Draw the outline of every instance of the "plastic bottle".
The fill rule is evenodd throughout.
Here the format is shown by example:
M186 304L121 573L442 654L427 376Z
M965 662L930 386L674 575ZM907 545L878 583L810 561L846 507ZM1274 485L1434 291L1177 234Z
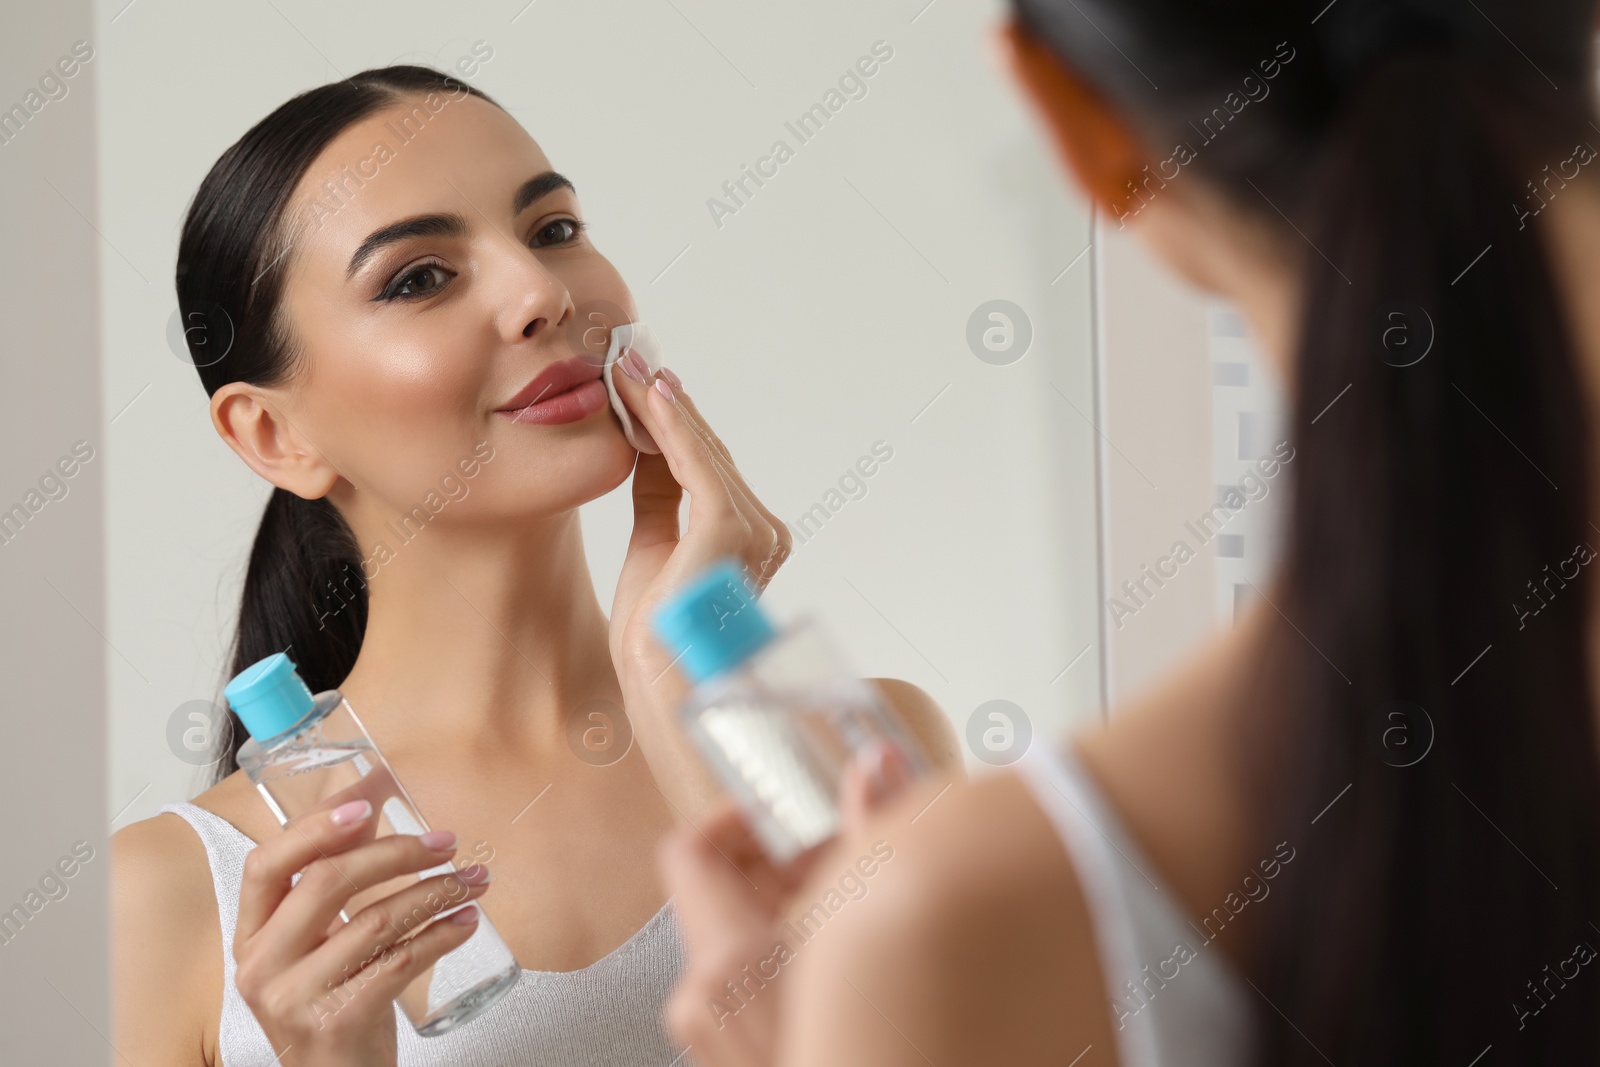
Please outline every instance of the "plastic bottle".
M349 704L337 689L313 695L285 653L276 653L246 668L224 688L226 698L252 737L239 749L238 760L281 824L314 809L329 809L354 799L368 799L375 813L363 842L390 834L422 834L430 829ZM521 971L510 950L483 912L472 935L410 983L396 999L418 1034L427 1038L453 1030L484 1011L515 984ZM363 907L419 880L458 869L449 861L427 870L394 878L354 895L340 914L346 921ZM416 915L415 931L457 910L448 904L434 915Z
M928 769L926 757L880 700L876 688L854 674L814 620L802 619L782 631L775 628L758 604L746 571L734 560L720 562L658 608L652 620L654 632L695 687L680 710L685 729L742 811L770 857L781 862L835 834L839 823L837 799L843 775L856 754L875 740L897 747L915 774Z

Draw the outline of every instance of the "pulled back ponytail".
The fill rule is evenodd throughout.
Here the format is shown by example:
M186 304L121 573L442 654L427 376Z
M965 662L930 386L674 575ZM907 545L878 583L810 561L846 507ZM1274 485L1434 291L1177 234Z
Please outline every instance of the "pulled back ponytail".
M339 686L352 669L360 650L367 620L367 597L359 549L349 525L326 498L307 500L275 486L268 501L250 553L243 590L230 674L236 674L266 656L289 649L298 671L314 693ZM236 767L238 750L248 736L230 709L233 720L226 753L219 751L218 780Z
M1527 181L1573 149L1531 119L1492 70L1454 49L1419 46L1363 71L1325 144L1301 225L1308 241L1293 416L1297 477L1281 607L1304 637L1283 626L1276 654L1288 702L1274 838L1304 841L1263 939L1260 990L1284 1012L1263 1011L1263 1063L1468 1064L1492 1045L1495 1064L1592 1062L1600 1051L1600 972L1540 985L1585 945L1600 947L1600 768L1585 642L1591 550L1589 428L1573 342L1539 228L1526 222ZM1576 140L1584 115L1549 114Z
M202 182L187 213L179 243L175 286L188 349L208 395L232 381L272 387L288 380L296 372L297 342L280 309L284 276L292 263L295 228L286 211L293 189L322 150L346 128L381 109L411 97L491 98L450 76L425 67L403 65L370 70L302 93L274 110L223 153ZM355 663L365 629L368 605L359 550L349 525L327 499L305 500L276 487L266 506L248 563L230 674L274 652L289 651L313 691L340 685ZM214 773L218 781L235 769L238 749L248 735L230 710L231 732L219 738Z

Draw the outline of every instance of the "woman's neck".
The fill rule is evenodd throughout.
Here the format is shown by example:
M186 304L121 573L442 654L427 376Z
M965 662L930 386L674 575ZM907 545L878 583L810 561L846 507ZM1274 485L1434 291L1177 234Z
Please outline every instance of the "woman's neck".
M1569 183L1541 214L1538 221L1567 315L1578 373L1587 400L1588 442L1591 464L1589 545L1600 550L1600 259L1593 250L1600 247L1600 189L1594 180ZM1600 643L1600 596L1589 596L1588 638L1592 692L1600 693Z
M1588 401L1589 447L1594 470L1600 473L1600 298L1600 259L1594 252L1600 245L1600 190L1592 180L1568 184L1541 214L1538 221L1567 315L1578 372ZM1600 502L1600 484L1590 488L1592 513ZM1600 548L1600 537L1591 543ZM1599 515L1593 521L1600 524Z
M609 653L606 618L597 601L585 555L576 511L519 525L511 534L502 527L451 527L436 523L394 550L368 581L368 618L360 655L342 689L358 712L392 747L425 742L491 750L514 746L553 747L563 743L569 710L591 699L621 700Z

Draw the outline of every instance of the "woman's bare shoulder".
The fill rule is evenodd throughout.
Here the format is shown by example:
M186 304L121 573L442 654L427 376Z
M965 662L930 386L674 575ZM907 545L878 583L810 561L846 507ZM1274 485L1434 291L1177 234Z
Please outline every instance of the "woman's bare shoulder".
M871 678L872 682L939 771L958 776L962 775L964 765L958 739L952 723L941 707L928 693L912 683L897 678Z
M209 789L195 797L192 802L225 820L252 840L258 842L281 828L244 770L235 770Z
M1262 808L1250 785L1251 771L1245 761L1262 729L1257 698L1247 697L1263 656L1258 651L1278 617L1259 603L1234 629L1218 634L1145 693L1114 712L1105 726L1075 736L1073 749L1130 834L1155 865L1162 880L1191 916L1207 914L1260 859L1249 854L1260 828L1254 823Z
M167 812L126 825L111 837L111 890L114 999L118 1047L136 1062L207 1064L216 1062L216 1026L220 1013L223 969L220 924L211 870L204 844L191 825L178 814ZM194 799L193 803L239 826L255 821L245 802L254 791L243 774L238 772Z
M1017 774L997 772L966 783L936 778L919 783L847 837L811 873L807 885L795 896L787 931L795 936L791 1018L828 1021L828 1025L792 1027L781 1062L800 1064L854 1061L906 1065L943 1062L1068 1063L1106 1067L1115 1063L1109 1001L1105 994L1092 921L1073 866L1048 817ZM835 929L823 937L812 930L821 919Z
M168 812L129 824L111 836L111 896L112 968L115 1040L116 1046L135 1061L202 1065L216 1061L205 1054L208 1013L219 1014L222 977L220 930L210 867L202 841L181 816Z

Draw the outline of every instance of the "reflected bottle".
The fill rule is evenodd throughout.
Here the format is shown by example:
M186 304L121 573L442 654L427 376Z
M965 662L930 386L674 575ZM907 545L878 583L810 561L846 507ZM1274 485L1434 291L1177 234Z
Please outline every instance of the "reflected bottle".
M898 749L914 776L929 769L925 755L882 702L875 687L853 673L820 626L807 618L779 631L757 603L747 571L732 559L719 563L656 609L653 631L695 687L681 709L682 724L723 785L739 806L769 856L780 863L832 836L839 829L838 797L844 774L857 754L878 741Z
M368 799L375 813L357 843L362 844L390 834L423 834L429 828L349 704L337 689L313 695L285 653L276 653L246 668L225 687L224 695L252 737L239 749L238 760L281 825L312 810L327 810L356 799ZM419 1035L430 1038L455 1029L484 1011L516 983L521 969L479 904L480 916L472 935L406 986L396 1000ZM407 873L353 895L339 914L345 921L368 905L420 880L458 870L448 861L416 874ZM466 902L467 886L454 878L447 882L445 906L436 913L407 916L408 935L454 913Z

